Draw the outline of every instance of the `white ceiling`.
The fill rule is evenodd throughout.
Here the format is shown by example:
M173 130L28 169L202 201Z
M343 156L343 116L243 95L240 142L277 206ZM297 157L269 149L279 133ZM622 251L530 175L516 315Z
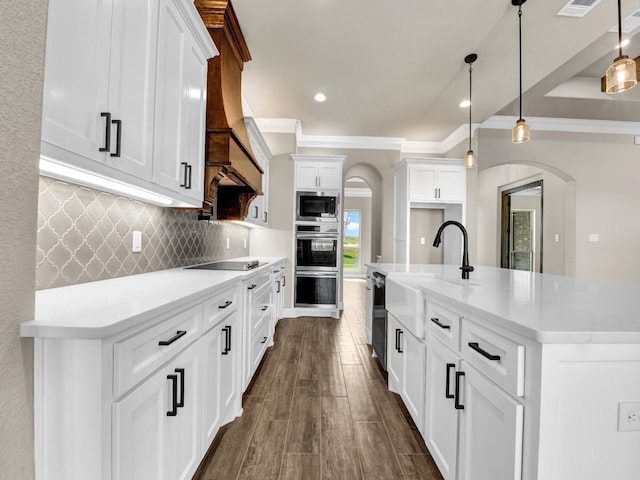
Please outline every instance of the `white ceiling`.
M470 53L478 53L478 59L473 66L473 123L479 123L497 113L508 115L518 115L518 55L517 8L506 0L232 0L253 59L245 65L243 76L243 94L256 118L298 119L305 135L393 137L414 141L441 141L468 121L468 110L459 108L459 101L468 97L469 73L463 58ZM523 5L523 56L524 118L535 116L640 121L640 88L608 98L599 93L599 78L616 55L617 34L608 32L617 22L617 0L602 0L583 18L555 16L568 0L530 0ZM640 0L624 0L622 4L623 18L640 8ZM623 52L633 58L640 54L639 34ZM327 102L317 103L311 97L320 91L326 94ZM544 95L557 87L553 97Z

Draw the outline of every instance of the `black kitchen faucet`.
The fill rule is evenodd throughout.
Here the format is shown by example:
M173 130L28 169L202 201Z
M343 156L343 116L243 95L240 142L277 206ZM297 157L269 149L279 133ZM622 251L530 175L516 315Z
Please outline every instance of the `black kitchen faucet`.
M461 229L463 236L463 252L462 265L460 268L462 271L462 279L469 279L469 272L474 271L474 267L469 265L468 254L468 237L467 232L464 226L459 222L450 220L443 223L438 230L435 238L433 244L434 247L439 247L441 240L441 236L444 229L446 227L449 225L455 225Z

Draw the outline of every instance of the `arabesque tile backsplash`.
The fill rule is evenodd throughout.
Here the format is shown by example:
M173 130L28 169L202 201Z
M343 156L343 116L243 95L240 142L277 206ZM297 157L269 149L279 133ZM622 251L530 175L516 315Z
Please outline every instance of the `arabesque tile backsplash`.
M45 289L190 265L204 262L249 255L249 228L225 222L197 221L197 211L164 208L40 176L36 270L36 289ZM142 252L132 253L132 233L135 229L142 232ZM230 248L225 248L228 237Z

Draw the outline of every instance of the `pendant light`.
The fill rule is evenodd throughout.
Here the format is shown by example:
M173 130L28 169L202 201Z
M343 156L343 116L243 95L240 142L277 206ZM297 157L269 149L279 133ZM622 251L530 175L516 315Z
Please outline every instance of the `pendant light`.
M512 143L523 143L529 140L529 126L526 121L522 117L522 32L521 23L522 11L521 7L527 0L512 0L512 5L516 5L520 8L518 9L519 31L519 118L514 126L512 130Z
M621 0L618 0L618 43L619 55L609 67L606 72L606 93L617 93L625 91L637 85L636 62L627 56L622 54L622 33L621 10Z
M477 167L476 158L471 146L472 140L472 94L472 64L477 60L477 54L473 53L468 55L464 58L465 63L469 64L469 148L464 158L464 168L473 168Z

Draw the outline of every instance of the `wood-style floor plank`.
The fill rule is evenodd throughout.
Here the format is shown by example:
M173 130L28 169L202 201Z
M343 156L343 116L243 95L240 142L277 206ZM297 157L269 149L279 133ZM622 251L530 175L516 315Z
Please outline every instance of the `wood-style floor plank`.
M354 428L356 441L361 462L363 477L368 480L403 480L402 472L395 453L382 422L356 422Z
M319 363L322 370L321 377L321 396L339 396L343 397L347 395L341 361L339 353L329 352L324 352L319 359Z
M285 453L280 476L280 480L321 480L321 473L320 454L293 454Z
M319 380L303 380L297 379L296 386L287 435L285 448L285 452L290 453L320 453L320 428L321 416Z
M368 379L383 380L383 376L379 366L376 359L372 357L372 350L369 345L357 344L356 347Z
M279 421L260 419L257 424L253 437L248 447L242 467L238 477L244 480L278 480L280 474L285 438L287 427L287 421Z
M405 480L443 480L441 475L431 456L428 454L399 454L398 458Z
M362 365L343 365L343 370L352 419L354 421L366 421L381 422L382 420L378 410L377 404L372 394L369 390L369 381L366 377Z
M353 428L353 424L350 414L348 399L344 397L321 397L322 417L321 432L322 444L321 467L323 480L341 480L345 479L354 480L361 479L362 477Z

